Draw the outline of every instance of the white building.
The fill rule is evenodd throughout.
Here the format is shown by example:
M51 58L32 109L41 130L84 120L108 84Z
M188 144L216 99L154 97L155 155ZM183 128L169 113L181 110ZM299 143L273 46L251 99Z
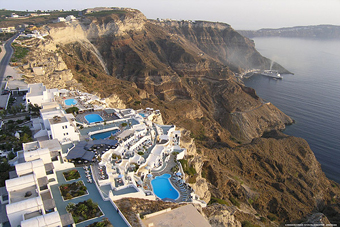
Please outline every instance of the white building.
M62 223L58 212L53 212L51 213L35 217L21 222L21 227L57 227L62 226Z
M44 176L45 171L41 172L39 177L35 173L41 171L41 166L35 165L33 169L33 173L26 175L20 176L16 178L10 179L5 181L6 189L8 193L8 203L6 207L7 216L11 226L18 226L22 223L20 222L49 213L56 211L56 207L50 189L49 183L47 179L46 175ZM23 165L17 168L20 171L26 168ZM35 166L38 169L34 170Z
M63 17L58 17L57 22L65 22L67 20Z
M48 89L41 83L37 83L35 84L28 84L28 91L26 95L26 104L27 106L30 102L32 105L36 104L41 107L42 103L51 102L55 99L54 98L55 94L57 97L59 94L58 89Z
M58 157L57 153L61 151L61 147L57 139L39 142L37 141L23 144L23 151L17 153L21 157L15 167L15 173L10 174L10 179L5 181L5 187L0 188L1 198L1 218L0 227L8 221L10 226L35 227L47 227L74 226L73 220L71 214L59 215L51 190L50 185L57 183L54 165L65 165L65 169L75 166L71 163L64 163Z
M15 27L8 27L6 28L0 28L0 33L11 33L16 32L16 31Z
M34 138L41 141L41 140L56 139L62 144L66 144L75 141L79 141L79 136L80 134L76 126L75 120L73 114L66 114L60 107L57 103L52 102L50 103L45 103L42 105L43 107L40 111L40 118L32 119L33 126L32 130L35 131Z
M72 16L74 15L70 15L66 17L66 21L70 22L76 20L76 17Z

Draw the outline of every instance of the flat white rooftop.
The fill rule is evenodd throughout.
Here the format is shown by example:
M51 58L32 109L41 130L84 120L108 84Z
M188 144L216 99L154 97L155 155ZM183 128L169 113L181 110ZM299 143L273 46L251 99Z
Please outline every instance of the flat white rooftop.
M43 95L43 91L46 91L46 87L41 83L37 83L35 84L28 84L28 88L29 92L26 95L26 97L36 96L41 95Z
M188 205L180 207L170 211L153 216L153 217L142 219L142 223L147 227L151 226L158 227L181 226L190 227L194 227L198 226L203 227L209 227L211 226L207 220L201 215L193 205L189 204Z

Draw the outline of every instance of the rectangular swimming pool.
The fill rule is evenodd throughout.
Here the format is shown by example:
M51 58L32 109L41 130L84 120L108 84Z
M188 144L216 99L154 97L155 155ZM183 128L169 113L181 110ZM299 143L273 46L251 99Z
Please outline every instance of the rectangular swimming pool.
M119 130L120 129L116 129L108 131L95 134L91 135L91 138L94 139L105 139L110 137L111 136L115 135Z
M86 121L90 124L92 123L96 123L104 121L102 117L100 115L96 114L90 114L85 116Z

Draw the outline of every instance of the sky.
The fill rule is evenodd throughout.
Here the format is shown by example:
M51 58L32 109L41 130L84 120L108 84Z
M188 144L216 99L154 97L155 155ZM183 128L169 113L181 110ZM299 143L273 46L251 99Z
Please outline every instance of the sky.
M138 9L148 18L153 19L160 18L164 19L191 20L203 20L228 23L235 29L242 29L251 30L263 28L276 28L309 25L327 24L340 25L340 0L119 0L23 0L0 0L0 8L19 10L45 10L62 9L67 10L74 9L81 10L87 8L102 6L112 7L116 6L121 7L126 7Z

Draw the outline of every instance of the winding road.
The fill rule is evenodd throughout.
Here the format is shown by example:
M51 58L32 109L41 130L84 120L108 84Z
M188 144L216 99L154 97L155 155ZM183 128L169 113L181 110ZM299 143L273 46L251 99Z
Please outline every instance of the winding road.
M13 53L13 49L11 46L12 43L14 39L16 39L19 35L21 33L17 33L17 34L13 36L13 37L6 41L5 45L4 46L5 50L1 50L6 52L2 59L0 63L0 92L2 92L2 85L4 77L4 74L8 65L10 60Z

